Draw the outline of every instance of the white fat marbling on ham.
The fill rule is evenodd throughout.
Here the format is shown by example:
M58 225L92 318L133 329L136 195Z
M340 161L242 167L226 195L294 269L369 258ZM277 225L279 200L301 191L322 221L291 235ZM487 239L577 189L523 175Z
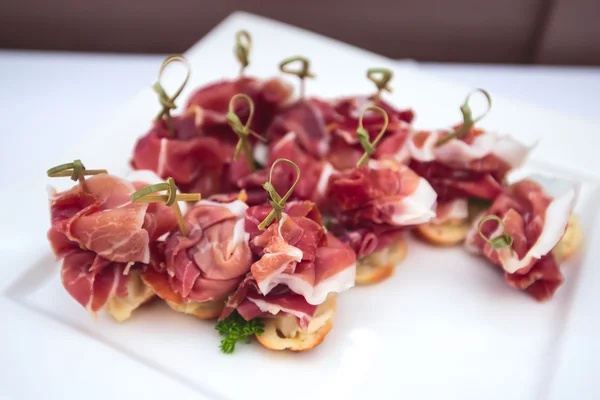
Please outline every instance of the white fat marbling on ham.
M252 265L251 270L257 282L258 288L263 295L267 295L272 289L280 283L281 275L286 271L293 272L297 263L302 262L303 253L301 249L291 245L284 240L281 229L284 225L287 218L289 218L287 214L283 213L277 229L277 234L272 237L268 246L264 249L265 253L260 259Z
M313 286L308 282L295 275L283 274L278 275L274 280L279 284L287 285L292 291L303 296L309 304L314 305L322 304L326 299L329 293L340 293L353 287L355 282L356 272L356 263L346 266L338 273L320 282Z
M254 147L253 150L253 156L256 161L260 164L263 165L267 165L268 161L268 145L264 143L260 142L257 142Z
M541 176L533 176L529 178L539 183L547 194L554 198L548 206L544 216L544 222L542 231L536 242L532 245L523 258L519 259L518 255L509 248L495 249L502 267L507 273L512 274L530 264L533 259L538 259L551 252L561 239L567 226L568 220L573 210L579 194L580 186L566 182ZM481 249L474 245L474 240L478 234L478 226L483 214L475 221L467 238L466 245L467 250L476 253L482 253ZM489 237L496 237L504 232L500 225Z
M248 242L249 238L249 233L246 232L244 226L244 219L239 219L236 223L234 227L233 236L231 240L231 246L235 247L245 242Z
M329 162L325 162L322 170L321 175L317 184L317 194L320 196L325 196L329 180L332 174L336 172L335 168Z
M163 176L165 173L165 168L167 160L167 155L168 157L167 151L169 140L166 138L162 138L160 141L160 149L159 153L157 171L158 175Z
M527 146L517 141L510 136L487 131L481 134L476 136L470 144L461 140L450 140L442 146L436 146L437 141L442 137L441 132L416 132L409 140L407 147L412 157L417 161L426 162L437 161L446 164L462 164L466 165L472 161L479 160L489 155L494 155L504 161L513 168L522 164L535 145ZM428 135L422 146L416 146L414 139L416 135Z
M536 141L529 146L524 145L518 142L508 135L497 136L497 141L492 149L492 153L509 164L511 167L515 168L523 164L532 150L536 147L539 141Z
M432 132L428 134L422 146L416 146L414 139L417 135L421 135L426 134L418 131L414 131L408 139L406 147L410 153L411 157L419 161L426 162L430 162L436 160L434 149L435 151L435 144L438 140L439 136L439 132Z
M201 206L209 206L222 207L228 209L235 217L242 218L245 214L246 210L248 209L248 205L239 199L228 203L221 203L208 200L203 200L199 201L196 205Z
M469 218L468 205L468 200L460 198L461 199L456 199L446 202L442 203L438 203L436 209L436 216L431 222L435 224L441 224L449 220L463 220Z
M246 298L253 303L263 312L269 313L276 316L279 312L283 312L294 316L302 320L310 321L312 319L312 315L305 313L300 310L293 308L287 308L277 304L271 303L265 299L249 297Z
M393 223L397 226L420 224L426 223L436 216L434 209L436 203L437 195L429 183L424 179L420 178L417 187L413 193L403 198L396 209L399 211L392 216Z

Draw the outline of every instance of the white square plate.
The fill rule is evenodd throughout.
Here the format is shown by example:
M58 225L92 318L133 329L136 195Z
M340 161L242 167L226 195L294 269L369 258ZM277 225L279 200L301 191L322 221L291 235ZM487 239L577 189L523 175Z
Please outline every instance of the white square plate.
M352 289L340 297L334 329L320 348L304 354L269 352L257 344L240 346L233 355L220 354L214 321L202 321L172 312L158 301L138 311L131 320L120 325L102 313L95 322L61 287L58 267L41 233L47 229L47 211L43 188L48 182L39 177L27 183L39 186L39 198L19 206L31 207L26 218L36 225L28 258L6 268L8 278L14 270L27 270L6 284L1 303L5 312L3 333L10 341L5 357L17 368L26 366L35 388L22 375L4 383L12 392L54 398L118 398L135 394L146 398L277 399L485 398L500 399L560 398L569 393L593 397L592 356L600 354L596 339L600 333L596 314L590 314L600 291L600 282L594 280L593 260L598 257L598 228L594 225L600 199L597 126L495 96L493 109L480 126L511 134L525 142L541 139L525 169L518 173L543 172L584 182L577 209L581 216L586 241L580 255L563 267L567 280L550 303L539 304L524 294L505 286L499 270L459 249L436 249L410 239L408 256L391 279L379 285ZM308 94L325 97L369 93L372 85L364 78L366 68L378 66L394 70L393 93L386 97L399 107L413 107L417 114L416 126L426 128L445 127L460 121L458 107L470 89L420 73L415 66L405 65L296 28L239 12L231 16L186 53L193 72L180 104L195 87L222 77L234 77L238 70L232 52L234 32L249 29L255 41L249 74L266 77L276 74L279 60L298 53L309 57L318 78L307 83ZM84 141L56 159L56 164L79 157L91 168L107 168L113 174L126 174L134 143L147 129L158 107L155 93L147 87Z

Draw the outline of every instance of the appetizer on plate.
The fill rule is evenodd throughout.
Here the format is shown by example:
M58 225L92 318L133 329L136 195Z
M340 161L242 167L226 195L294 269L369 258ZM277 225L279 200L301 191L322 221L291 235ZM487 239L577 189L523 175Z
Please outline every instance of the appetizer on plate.
M227 297L235 290L249 270L253 260L248 241L248 235L244 229L244 215L248 206L240 200L224 203L202 200L189 209L184 218L186 232L176 231L171 232L165 241L163 250L164 260L142 271L142 278L147 285L174 310L194 315L202 319L216 318L221 314Z
M365 152L358 160L356 167L332 174L328 181L327 194L332 220L332 231L345 242L351 245L357 254L358 262L356 280L357 284L370 284L379 282L391 276L397 266L406 256L406 244L404 240L404 230L429 222L435 215L433 210L437 196L435 192L426 180L418 176L407 166L392 159L368 159L376 151L376 147L388 130L388 117L386 111L376 106L370 106L361 113L358 122L359 126L356 135ZM379 131L371 143L370 135L364 127L364 117L368 111L375 111L384 118Z
M572 212L578 196L578 186L537 176L532 179L522 180L511 185L494 201L490 208L477 218L473 223L466 242L467 249L477 254L481 254L494 264L499 266L505 271L505 280L508 285L522 289L539 301L550 300L564 279L559 267L559 263L573 254L580 245L582 236L580 227Z
M141 282L139 273L142 265L150 262L151 246L162 236L178 225L173 211L163 204L132 203L131 196L139 187L146 186L147 182L125 180L109 174L104 170L87 170L79 160L74 161L48 170L48 176L69 176L78 182L72 189L61 192L50 189L50 204L51 226L48 236L53 252L62 263L61 280L68 293L92 314L107 306L109 312L119 321L127 319L136 308L150 299L154 294ZM146 171L146 178L159 179L150 172ZM86 179L85 175L93 175Z
M230 125L230 114L234 115L239 123L247 124L246 131L263 133L278 109L286 103L291 95L292 89L276 78L262 83L258 79L241 76L236 80L218 82L199 89L193 94L184 113L178 116L171 116L171 110L175 108L175 101L187 83L190 73L189 67L184 57L179 55L171 55L165 60L160 70L159 79L153 88L157 92L162 109L158 114L150 131L139 140L135 147L131 163L134 169L151 169L164 179L172 176L180 189L187 192L201 192L205 197L230 190L231 183L250 172L242 160L236 162L239 151L236 147L237 137ZM178 61L186 67L186 75L179 89L171 96L166 93L160 81L167 66ZM236 55L242 64L242 74L248 63L248 56L250 48L250 36L243 31L237 35ZM246 38L248 42L241 42L242 38ZM241 97L247 101L237 101Z
M435 215L434 209L436 198L436 194L427 181L415 174L409 167L391 160L370 160L366 166L356 168L332 175L329 183L327 195L331 203L330 208L336 211L333 218L333 232L354 249L358 259L356 279L357 284L371 284L384 280L392 275L396 266L405 258L407 249L403 234L407 229L429 222Z
M254 117L249 128L256 132L264 132L271 123L273 116L277 114L280 108L289 102L292 94L292 88L279 78L273 78L266 80L246 76L245 71L250 63L249 57L252 46L252 39L248 32L243 30L236 33L234 53L240 65L240 72L238 78L231 80L226 79L207 85L196 90L190 97L187 103L187 108L198 107L201 111L201 125L208 127L227 127L230 98L237 94L243 94L249 97L255 105ZM237 104L234 111L242 121L246 121L251 113L248 104Z
M485 96L488 101L488 110L480 116L474 119L469 104L469 99L474 92L469 94L461 108L464 120L462 124L455 127L453 131L418 131L413 133L407 145L411 156L410 167L432 185L438 195L436 217L431 223L417 227L415 232L430 243L441 245L454 245L463 242L470 227L469 214L469 202L492 201L502 193L506 174L523 163L532 147L525 146L510 137L479 129L474 127L475 123L483 118L489 110L492 100L486 91L479 89Z
M295 201L285 204L295 185L282 198L268 182L264 187L270 192L271 206L264 205L251 207L246 212L245 227L250 236L251 247L258 260L253 263L245 280L227 302L221 320L228 318L235 309L246 322L263 317L264 331L256 337L264 347L274 350L289 349L293 351L303 351L311 349L320 344L331 329L336 308L335 295L352 287L355 281L356 259L353 250L339 241L323 227L320 213L315 204L309 201ZM300 177L298 167L296 183ZM287 159L282 161L295 165Z
M336 170L352 169L360 159L364 151L356 128L360 121L363 128L368 134L370 140L374 141L384 125L386 125L385 133L380 144L371 156L376 159L392 159L401 163L406 163L409 159L409 154L406 143L411 131L411 124L414 118L414 113L411 109L399 110L389 103L383 100L381 94L385 91L392 92L389 83L393 76L392 70L383 68L372 68L367 71L367 78L375 84L377 91L374 95L345 97L333 100L329 103L331 108L327 120L327 131L331 133L331 150L326 158ZM383 109L387 116L387 120L380 112L376 112L376 107Z
M170 115L191 71L184 57L176 54L165 59L154 87L162 107L149 131L136 144L131 165L136 170L127 180L109 174L104 170L87 170L79 160L50 169L49 177L69 177L78 183L69 190L50 192L51 227L47 235L53 251L61 262L61 280L68 293L92 314L104 308L120 322L129 318L134 310L157 295L173 310L203 319L219 319L215 328L223 337L220 350L231 354L238 342L253 336L268 350L307 351L321 344L333 326L337 296L357 284L372 284L387 279L407 254L406 231L413 229L430 244L451 245L466 241L466 248L503 269L506 282L541 301L550 299L564 280L559 264L578 250L583 236L573 211L579 187L536 177L507 185L507 175L524 162L531 148L508 137L474 127L487 112L474 119L469 105L470 93L461 108L463 122L452 130L416 131L411 127L414 111L397 109L380 98L383 91L390 91L391 70L371 68L366 75L377 86L377 94L324 100L305 96L305 79L313 77L308 59L294 56L281 62L280 71L300 77L300 97L292 101L292 88L276 78L265 80L244 76L251 45L250 34L241 30L236 36L235 54L242 67L238 79L222 80L197 89L188 100L184 113ZM175 61L184 64L187 76L172 96L166 93L160 81L167 66ZM480 90L492 105L488 92Z

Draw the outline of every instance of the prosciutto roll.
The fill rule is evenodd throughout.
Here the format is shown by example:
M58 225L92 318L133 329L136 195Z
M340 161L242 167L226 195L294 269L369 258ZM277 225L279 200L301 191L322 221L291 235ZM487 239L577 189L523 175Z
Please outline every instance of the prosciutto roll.
M328 183L327 195L333 215L332 232L355 250L358 257L357 284L370 284L382 281L392 275L396 265L403 260L406 254L406 246L404 240L404 231L417 225L429 222L435 215L433 210L436 200L436 194L427 181L415 174L409 167L391 160L370 160L366 167L356 168L332 175Z
M550 300L564 280L557 261L565 258L565 254L560 254L554 251L563 238L567 237L566 232L578 194L578 188L571 185L558 184L538 178L536 180L526 179L510 185L494 202L489 209L476 219L467 238L466 246L470 251L483 256L503 270L507 284L525 291L539 301ZM504 246L493 245L493 239L501 235L506 235ZM495 219L488 220L490 215L497 217L502 223ZM483 218L487 220L479 226ZM570 229L579 229L573 225ZM543 187L539 181L546 183Z
M411 125L415 113L411 110L399 110L386 102L373 96L359 96L336 99L331 102L332 111L327 122L327 126L332 135L332 144L327 159L336 169L341 170L349 169L354 167L364 152L356 134L361 113L369 106L376 106L381 108L387 113L389 120L385 135L373 155L373 159L392 159L401 163L406 163L410 159L406 143L410 135ZM383 127L384 119L381 114L372 110L367 110L363 116L363 126L369 135L372 142Z
M262 80L251 77L241 77L234 80L225 80L213 83L200 88L193 93L188 100L187 107L197 106L201 111L198 124L209 128L227 125L227 115L230 99L237 94L245 94L251 98L255 106L255 114L251 124L251 130L262 134L272 122L275 115L288 103L293 91L289 85L277 78ZM241 102L235 106L235 112L244 124L247 119L250 111L247 103Z
M407 145L411 158L410 167L419 175L427 180L438 194L437 216L431 225L422 226L418 230L422 237L439 244L455 244L464 240L469 226L468 200L476 198L491 201L495 200L503 191L505 177L510 171L523 163L532 147L526 146L509 137L471 127L464 136L456 137L439 146L435 145L452 132L446 131L417 131L412 134Z
M320 343L331 328L331 322L335 308L335 294L346 290L354 286L356 261L355 253L323 228L320 215L313 202L289 202L280 221L272 224L264 231L258 230L258 225L271 210L266 206L251 207L246 214L246 229L249 233L252 250L259 258L250 268L250 272L237 290L229 299L221 318L226 318L235 308L244 319L265 318L266 331L258 339L266 347L274 349L308 350Z
M188 102L187 111L181 115L173 117L174 137L170 134L167 123L164 119L154 123L150 131L137 142L131 164L135 169L151 169L163 178L172 177L183 192L201 192L205 198L213 194L225 192L233 189L236 181L250 172L243 157L234 163L233 159L238 138L227 123L228 104L233 96L240 93L248 95L255 104L255 111L250 129L262 135L280 107L286 103L291 94L291 88L287 86L277 79L263 81L253 78L240 78L233 81L221 81L199 89L193 94ZM249 116L249 105L245 102L236 102L234 110L244 124Z
M165 120L156 122L147 134L139 139L135 147L131 164L134 169L146 169L154 171L162 178L172 177L181 190L187 192L201 192L205 197L223 190L223 177L226 173L228 165L232 162L235 146L235 135L229 131L226 125L213 130L219 131L223 139L219 138L215 135L210 135L202 125L202 110L197 107L192 107L182 115L173 117L174 137L171 137Z
M130 181L106 174L97 175L85 180L84 185L79 184L64 192L57 192L51 188L50 200L51 227L47 235L54 253L62 261L61 278L63 285L69 294L91 313L95 313L108 304L110 312L119 320L127 319L134 309L153 295L141 282L138 269L151 261L151 244L177 226L176 218L170 208L163 204L131 203L131 193L159 179L148 170L145 175L152 181Z
M252 265L253 257L248 242L248 235L244 229L244 214L248 206L240 200L224 203L202 200L195 205L185 216L185 222L189 232L188 236L184 236L178 231L173 231L165 241L164 252L164 261L156 268L148 268L142 275L144 281L154 289L159 297L163 298L175 310L192 314L200 318L215 318L222 312L226 297L237 288Z

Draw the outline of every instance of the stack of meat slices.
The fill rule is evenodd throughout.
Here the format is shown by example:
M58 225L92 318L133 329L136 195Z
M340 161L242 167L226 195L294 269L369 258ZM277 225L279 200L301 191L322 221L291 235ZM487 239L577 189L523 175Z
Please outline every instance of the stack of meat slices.
M373 155L373 159L391 159L405 164L409 159L405 144L410 134L410 123L414 117L413 110L398 110L382 100L364 96L339 98L329 101L316 98L300 100L284 108L274 118L266 133L268 144L265 155L259 160L269 168L278 158L286 158L295 162L302 172L302 178L293 194L293 198L301 200L310 200L316 203L323 212L327 212L329 204L326 198L328 181L334 172L354 168L364 151L356 135L359 118L365 107L375 105L380 107L388 113L389 121L384 138ZM268 168L243 177L237 183L237 187L248 192L250 203L256 205L267 200L261 185L267 180ZM278 191L285 192L295 180L295 173L293 168L286 164L276 165L273 184ZM367 109L363 117L363 125L373 140L384 124L382 115Z
M343 242L353 248L358 257L357 284L369 284L379 282L391 276L396 266L406 256L405 231L418 225L429 222L435 215L436 194L426 180L418 176L405 164L409 162L408 141L411 135L412 110L398 110L376 97L358 96L326 101L314 98L298 102L288 107L275 117L268 131L269 143L265 165L270 166L279 158L286 158L295 162L303 173L292 195L293 199L313 201L326 216L331 232ZM378 106L387 112L389 120L384 136L367 166L360 168L355 167L364 152L356 133L361 113L368 106ZM262 198L256 195L248 195L252 199L264 202L266 197L260 186L266 181L268 172L265 168L238 181L238 187L252 193L263 193ZM277 164L271 182L278 192L285 192L295 181L295 171L289 164ZM367 109L363 115L362 122L372 142L384 126L384 117L379 113Z
M433 209L437 196L427 181L414 173L409 167L391 160L371 160L367 167L355 168L333 174L329 182L327 194L333 213L333 224L332 231L353 248L358 257L357 284L369 284L381 281L391 276L397 264L405 258L407 249L403 234L407 229L429 222L435 215Z
M333 325L337 294L357 284L373 284L391 276L408 251L404 233L411 228L430 243L447 245L460 243L467 237L467 247L503 269L507 282L542 300L550 299L563 279L557 263L575 252L581 240L581 232L571 213L577 195L573 188L558 193L529 179L507 186L506 174L523 163L530 149L509 137L471 127L452 137L449 131L415 131L412 126L413 110L399 110L376 96L345 97L327 101L313 97L290 102L291 88L276 79L263 81L243 76L202 87L189 98L186 111L168 121L159 119L136 144L131 165L136 169L154 171L160 177L126 180L106 174L93 176L68 191L50 194L51 226L48 237L55 253L62 262L62 282L69 293L92 314L105 307L120 321L155 294L175 310L202 318L262 320L265 326L257 341L269 349L309 350L321 343ZM201 192L203 198L181 217L162 203L132 203L131 193L160 179L172 177L182 192ZM240 140L228 125L229 102L237 94L247 95L256 108L249 129L263 135L267 143L247 139L259 170L254 171L243 157L233 161ZM243 125L250 117L249 105L242 102L235 104L235 112ZM272 192L284 193L294 188L283 210ZM471 200L485 201L477 216L470 215L468 205ZM264 229L258 228L272 210L277 217ZM276 162L285 157L300 168L300 179L292 165ZM373 152L366 144L378 142ZM366 133L356 134L359 123ZM356 166L366 156L367 162Z
M463 136L454 138L441 146L436 145L440 140L449 135L450 131L417 131L412 134L407 146L411 159L409 166L432 185L438 195L436 218L430 223L417 228L417 232L428 241L440 245L452 245L460 243L464 240L469 229L469 200L474 199L484 200L490 202L496 199L504 190L505 178L510 171L524 162L531 148L524 145L507 136L502 136L492 132L471 128Z
M158 261L147 267L142 274L143 281L174 310L194 315L202 319L216 318L221 314L227 297L238 287L251 267L253 260L248 241L248 234L244 229L244 217L247 205L239 200L224 203L202 200L189 210L185 217L185 223L189 232L186 237L179 231L172 231L165 241L162 250L157 253Z
M232 81L222 81L207 86L196 91L189 100L187 111L180 115L172 117L173 123L173 133L172 137L165 119L155 122L153 126L136 144L131 164L134 169L148 169L154 171L162 178L172 177L181 191L188 192L201 192L204 197L233 190L236 181L251 172L243 159L233 161L237 139L227 122L228 103L234 95L239 93L248 95L256 107L251 127L255 132L263 133L279 109L287 103L292 93L292 89L277 78L263 81L254 78L242 77ZM249 116L249 109L246 103L238 102L233 109L244 124Z
M47 235L53 251L62 264L61 280L68 293L92 314L105 307L119 321L129 318L133 310L150 299L154 294L140 281L140 271L143 265L150 262L152 245L162 236L178 226L173 212L163 204L131 203L131 193L159 179L151 172L146 170L143 175L135 174L145 179L141 181L132 176L132 181L105 174L94 176L64 192L50 191L51 227Z
M504 270L506 283L513 287L522 289L539 301L550 300L564 279L559 267L559 263L573 254L577 249L581 240L581 232L572 212L578 193L578 187L564 182L552 181L538 177L517 182L509 186L493 203L490 208L476 219L469 233L466 243L467 248L474 253L483 255L491 262ZM495 245L493 239L499 237L503 240L503 246Z
M336 294L355 286L356 256L352 249L338 240L323 227L320 213L315 204L309 201L295 201L287 204L280 220L262 231L257 227L271 211L270 206L253 206L246 211L245 227L250 236L250 243L253 253L259 258L252 265L244 281L229 299L221 318L226 318L235 308L244 319L265 318L265 331L257 340L267 348L276 350L289 349L295 351L309 350L320 344L331 329L336 308Z

